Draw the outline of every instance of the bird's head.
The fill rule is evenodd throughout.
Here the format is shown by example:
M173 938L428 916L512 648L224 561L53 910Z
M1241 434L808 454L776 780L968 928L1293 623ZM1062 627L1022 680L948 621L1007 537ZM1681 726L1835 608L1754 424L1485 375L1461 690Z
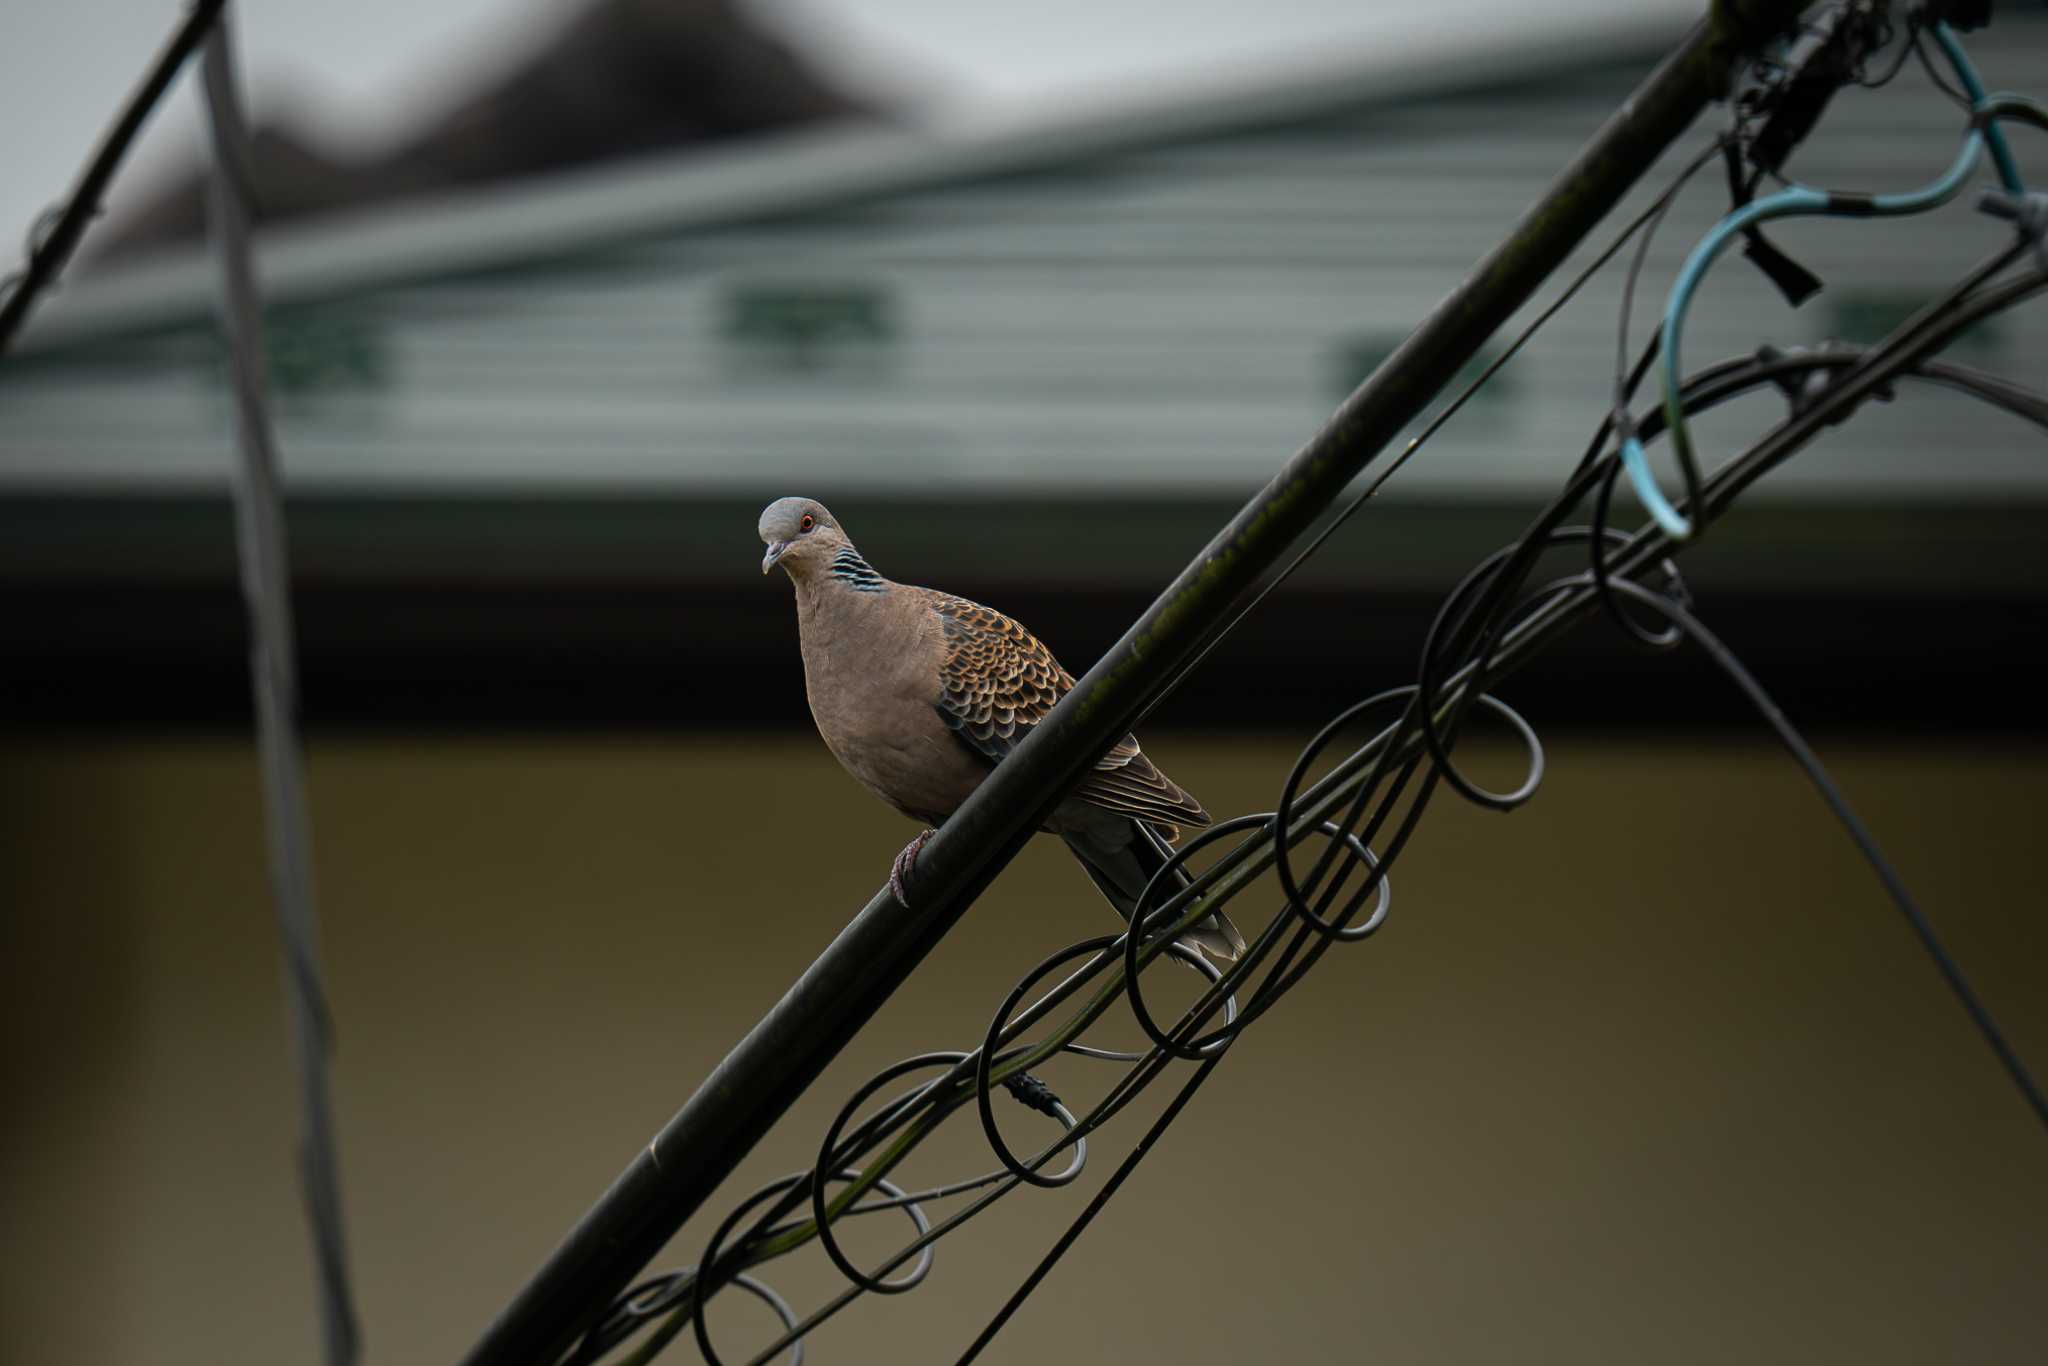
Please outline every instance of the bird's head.
M801 497L784 497L768 505L762 514L757 529L767 548L761 564L764 574L780 563L793 578L800 578L827 565L838 551L851 543L828 510L818 501Z

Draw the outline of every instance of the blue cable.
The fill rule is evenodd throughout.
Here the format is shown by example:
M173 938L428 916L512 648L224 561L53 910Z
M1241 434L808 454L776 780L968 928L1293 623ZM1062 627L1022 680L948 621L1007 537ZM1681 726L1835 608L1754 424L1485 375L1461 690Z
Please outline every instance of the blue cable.
M1987 99L1987 93L1973 66L1966 57L1956 36L1945 22L1938 22L1930 28L1936 41L1941 46L1966 94L1976 109L1982 111ZM2013 194L2024 194L2024 185L2002 130L1993 121L1986 121L1984 128L1998 174L2004 189Z
M1969 130L1957 159L1943 176L1920 189L1892 194L1843 194L1798 184L1738 208L1715 225L1692 252L1674 283L1662 324L1659 365L1665 416L1673 447L1691 483L1694 454L1682 405L1679 342L1690 300L1709 267L1743 231L1764 221L1791 216L1887 217L1924 212L1950 201L1964 188L1989 146L2007 190L2022 194L2023 186L1997 123L1987 118L1982 127ZM1675 541L1688 541L1696 532L1695 522L1678 511L1657 486L1640 439L1631 431L1622 441L1620 457L1637 496L1657 525ZM1932 30L1980 113L1994 111L2001 101L1987 95L1947 24L1937 23Z

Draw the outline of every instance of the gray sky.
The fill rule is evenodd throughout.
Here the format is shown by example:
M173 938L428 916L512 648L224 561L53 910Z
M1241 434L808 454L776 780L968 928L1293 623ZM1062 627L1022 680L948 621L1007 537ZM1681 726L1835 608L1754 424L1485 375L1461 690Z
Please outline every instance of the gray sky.
M1479 23L1549 29L1645 9L1670 12L1675 35L1706 0L1438 0L1427 6L1380 0L1047 0L999 5L982 0L753 0L756 11L850 83L964 115L1121 102L1187 84L1252 78L1303 63L1326 63L1350 51L1432 43ZM568 0L263 0L235 5L245 87L258 114L297 110L337 141L375 144L423 113L456 98L479 73L542 38ZM45 206L61 199L115 111L184 10L183 0L13 0L0 50L0 90L6 91L9 117L1 122L0 271L14 268L28 224ZM200 138L193 80L183 78L126 163L111 200L117 208Z

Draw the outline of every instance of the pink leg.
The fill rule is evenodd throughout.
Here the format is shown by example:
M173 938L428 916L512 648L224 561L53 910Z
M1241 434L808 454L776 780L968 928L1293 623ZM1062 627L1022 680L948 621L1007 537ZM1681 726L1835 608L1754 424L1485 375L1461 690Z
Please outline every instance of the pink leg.
M910 904L906 890L906 884L914 874L916 857L926 843L936 832L931 829L925 829L918 835L896 856L889 877L889 886L896 900L908 910Z

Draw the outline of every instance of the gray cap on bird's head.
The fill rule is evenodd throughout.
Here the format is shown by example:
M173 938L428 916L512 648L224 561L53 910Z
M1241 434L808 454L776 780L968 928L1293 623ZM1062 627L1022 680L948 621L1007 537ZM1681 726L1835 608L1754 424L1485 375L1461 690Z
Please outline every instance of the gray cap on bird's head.
M843 531L826 508L814 499L792 496L778 499L767 506L759 519L758 532L767 549L762 562L762 573L766 573L781 562L793 576L819 561L830 551L850 544Z

